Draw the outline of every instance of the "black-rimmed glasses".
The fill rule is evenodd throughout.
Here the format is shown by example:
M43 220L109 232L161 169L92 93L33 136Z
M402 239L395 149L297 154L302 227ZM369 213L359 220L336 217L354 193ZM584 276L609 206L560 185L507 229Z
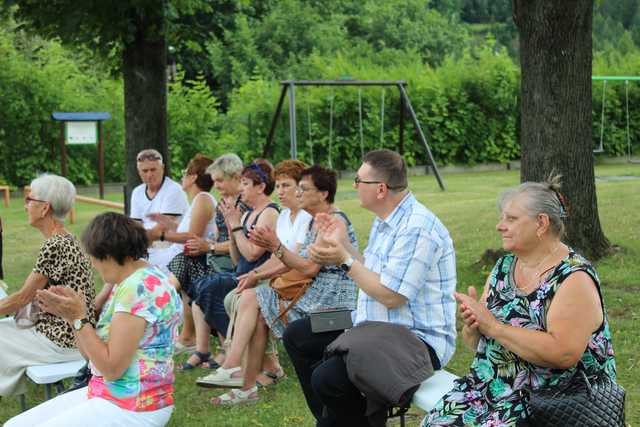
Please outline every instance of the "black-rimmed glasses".
M354 183L356 186L360 184L385 184L383 181L379 181L363 180L360 178L361 177L355 176L354 181Z
M387 186L390 190L399 190L405 188L402 186L391 186L385 182L376 180L363 180L358 176L356 175L354 179L354 183L356 187L360 184L383 184Z
M38 199L28 196L26 196L24 200L26 201L24 202L28 204L31 202L50 203L44 200Z

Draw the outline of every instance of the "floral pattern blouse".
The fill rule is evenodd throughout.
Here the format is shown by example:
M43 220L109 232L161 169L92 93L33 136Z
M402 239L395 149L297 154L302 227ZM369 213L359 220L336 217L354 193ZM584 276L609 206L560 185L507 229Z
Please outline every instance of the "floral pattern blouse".
M469 374L457 380L453 389L444 396L424 421L423 426L478 426L489 427L526 425L527 414L528 392L545 386L552 386L574 375L577 368L557 369L538 366L524 360L504 347L494 339L481 336ZM566 278L574 272L583 271L592 278L599 292L604 314L604 321L591 337L581 359L588 375L604 371L615 380L616 368L609 326L600 289L600 281L591 264L577 253L570 251L569 255L549 273L538 289L526 296L515 287L513 273L516 257L510 253L498 261L491 274L487 306L496 318L504 323L533 330L547 331L546 317L554 296Z
M111 401L123 409L134 411L152 411L173 405L174 377L172 360L174 344L177 337L178 327L182 320L182 305L181 300L174 287L170 285L167 276L156 267L149 266L138 270L122 282L114 287L98 322L96 330L98 336L105 342L109 340L110 328L113 316L117 312L127 313L143 318L146 322L146 327L136 352L130 364L121 377L113 381L107 381L92 364L92 376L89 385L89 398L98 397Z

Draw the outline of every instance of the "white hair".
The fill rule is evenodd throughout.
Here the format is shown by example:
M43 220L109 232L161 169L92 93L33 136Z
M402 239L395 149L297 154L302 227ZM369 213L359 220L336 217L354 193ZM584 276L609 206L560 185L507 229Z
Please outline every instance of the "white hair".
M543 182L525 182L516 187L509 189L502 193L498 201L498 207L501 212L505 205L517 197L524 196L523 200L523 206L526 210L528 215L534 218L539 214L546 214L549 219L552 232L560 237L564 236L565 228L564 220L567 216L567 207L565 206L564 198L560 192L561 186L560 182L561 176L552 174Z
M240 175L244 166L239 156L233 153L229 153L223 155L219 157L207 168L206 172L211 175L215 173L220 172L227 178L231 178L235 176Z
M53 218L63 222L67 214L74 205L76 194L76 190L73 184L66 178L52 174L44 174L33 180L30 185L31 190L30 194L35 198L49 203L51 207Z

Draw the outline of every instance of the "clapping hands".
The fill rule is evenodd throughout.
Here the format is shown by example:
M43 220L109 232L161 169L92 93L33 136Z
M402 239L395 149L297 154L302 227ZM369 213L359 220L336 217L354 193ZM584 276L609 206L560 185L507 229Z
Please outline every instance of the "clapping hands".
M62 318L70 324L75 320L87 317L87 311L83 295L68 287L62 286L51 286L49 288L37 291L36 296L40 309L46 312Z
M475 331L486 336L494 336L496 329L502 325L493 315L483 302L478 299L476 288L470 286L467 294L456 292L453 294L459 305L459 311L465 326L473 332Z

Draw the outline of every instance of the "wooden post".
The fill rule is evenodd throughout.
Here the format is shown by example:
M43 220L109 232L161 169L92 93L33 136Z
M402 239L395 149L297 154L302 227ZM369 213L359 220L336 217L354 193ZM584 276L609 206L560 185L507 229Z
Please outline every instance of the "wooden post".
M102 121L99 120L97 123L98 125L98 156L99 178L99 195L100 199L104 199L104 150L102 136Z
M66 167L66 158L65 135L65 121L61 121L60 134L60 144L61 166L61 176L66 177L67 168Z

